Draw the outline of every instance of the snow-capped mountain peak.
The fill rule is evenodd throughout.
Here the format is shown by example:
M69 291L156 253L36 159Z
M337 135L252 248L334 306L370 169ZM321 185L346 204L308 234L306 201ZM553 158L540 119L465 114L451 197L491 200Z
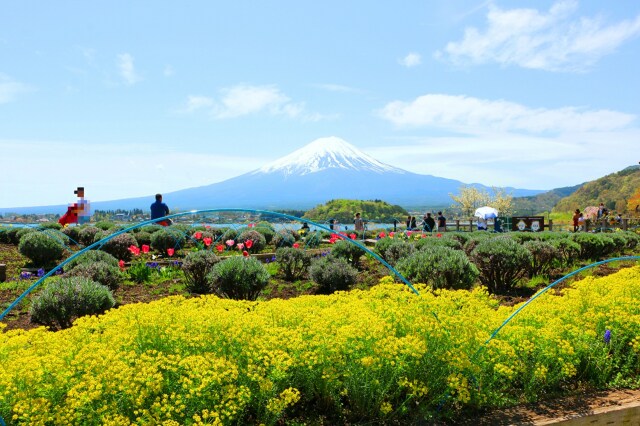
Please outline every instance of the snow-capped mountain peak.
M342 139L337 137L327 137L317 139L305 146L293 152L258 169L253 173L269 173L280 172L286 176L293 175L305 175L332 168L359 171L368 171L378 173L406 173L405 171L383 163L366 154Z

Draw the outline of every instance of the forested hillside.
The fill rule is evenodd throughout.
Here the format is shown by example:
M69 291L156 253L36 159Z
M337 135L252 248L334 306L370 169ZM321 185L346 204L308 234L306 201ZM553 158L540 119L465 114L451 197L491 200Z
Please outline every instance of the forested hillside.
M601 178L584 184L571 195L559 201L553 210L555 212L570 212L577 208L581 210L588 206L597 206L601 201L610 210L623 214L627 212L627 206L628 202L640 187L640 166L635 165L627 168L619 172L608 175Z
M323 221L330 219L336 219L342 223L349 223L353 221L355 213L360 212L364 220L372 220L385 222L389 222L395 219L402 221L408 214L405 209L397 205L392 205L386 202L379 200L370 201L342 199L332 200L323 205L319 205L306 212L304 218Z

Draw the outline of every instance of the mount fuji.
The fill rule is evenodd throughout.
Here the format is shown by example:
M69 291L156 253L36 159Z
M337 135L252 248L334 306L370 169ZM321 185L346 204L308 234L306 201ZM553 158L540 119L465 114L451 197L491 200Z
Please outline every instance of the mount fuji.
M337 136L318 139L295 151L254 171L220 182L205 186L191 188L163 194L163 198L173 212L197 209L226 208L289 209L307 209L334 199L344 198L369 200L378 199L407 207L422 206L443 206L451 203L449 193L456 193L464 183L457 180L413 173L381 162L366 154ZM147 197L98 202L92 202L92 209L107 210L140 208L146 211L153 200L153 195ZM515 196L534 195L544 191L505 188ZM27 209L32 212L43 207L9 209L19 213ZM472 185L481 189L489 189L479 184Z

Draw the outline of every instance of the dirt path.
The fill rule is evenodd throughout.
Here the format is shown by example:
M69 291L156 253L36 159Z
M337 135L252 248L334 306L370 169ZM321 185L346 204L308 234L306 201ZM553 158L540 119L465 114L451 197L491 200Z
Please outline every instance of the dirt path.
M575 426L582 425L626 425L631 426L640 425L640 390L613 390L593 393L584 395L565 397L536 404L495 411L475 419L467 419L459 424L480 426L489 425L534 425L538 426L547 425Z

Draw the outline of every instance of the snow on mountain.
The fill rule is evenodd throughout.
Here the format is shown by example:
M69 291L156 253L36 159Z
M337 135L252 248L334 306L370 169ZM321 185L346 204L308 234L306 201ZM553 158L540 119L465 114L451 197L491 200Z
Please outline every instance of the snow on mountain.
M326 137L317 139L305 146L275 161L270 163L255 171L251 174L270 173L280 173L286 176L313 174L328 169L340 169L356 171L366 171L378 173L399 173L403 174L408 172L385 164L366 154L342 139L337 137Z

